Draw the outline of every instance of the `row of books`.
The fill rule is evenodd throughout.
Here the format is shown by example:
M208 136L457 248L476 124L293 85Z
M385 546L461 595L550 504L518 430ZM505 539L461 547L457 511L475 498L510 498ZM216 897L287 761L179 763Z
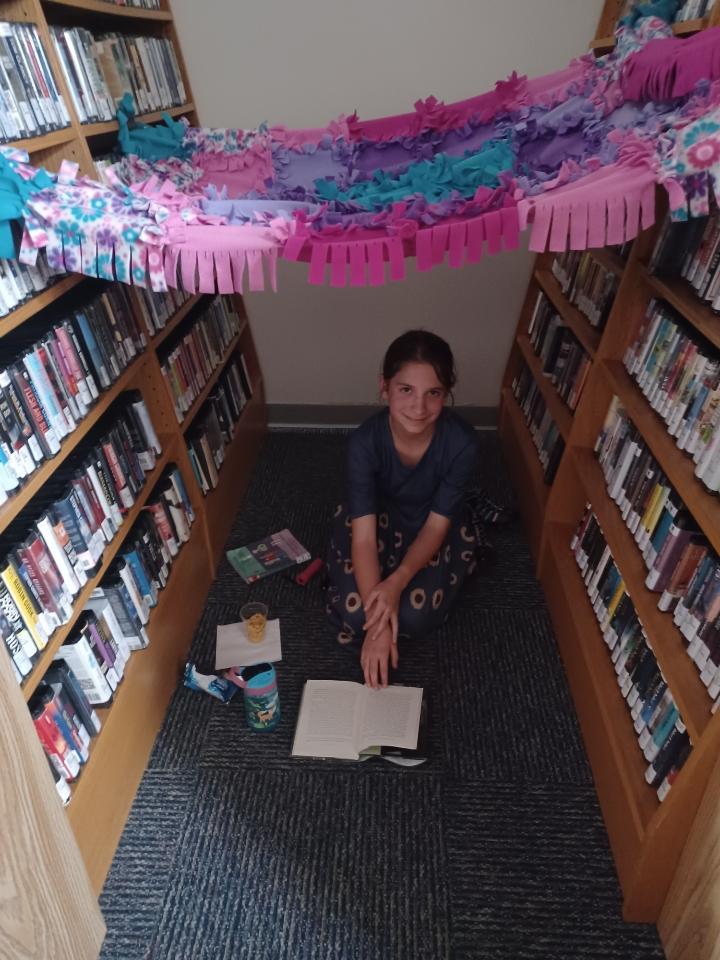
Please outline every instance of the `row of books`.
M686 0L679 9L674 22L683 22L700 18L707 15L713 7L715 0Z
M161 9L160 0L105 0L112 5L119 6L125 6L153 10L157 10Z
M76 780L89 757L91 738L98 735L102 725L94 707L110 705L123 680L132 652L146 647L149 641L145 625L162 589L166 585L181 544L188 539L193 515L179 471L175 465L171 465L159 486L161 493L133 527L121 556L91 597L71 636L55 653L54 662L31 697L28 705L42 746L54 770L58 791L66 803L71 798L68 784Z
M38 255L35 266L24 264L16 259L0 259L0 317L5 317L19 306L50 286L60 278L68 275L64 272L58 273L51 268L47 262L45 251L41 250Z
M636 380L651 406L662 418L679 448L692 457L695 464L695 474L709 490L720 490L720 357L717 350L710 344L674 310L662 301L650 300L638 337L625 353L624 362L628 371Z
M231 442L242 411L252 394L250 381L244 359L241 353L240 362L233 358L225 368L215 387L195 419L187 437L190 460L198 483L204 495L217 486L219 471L224 461L226 450Z
M690 283L699 298L709 303L713 310L720 311L720 213L714 203L708 217L696 217L683 221L672 222L668 216L661 228L648 264L650 272L667 277L682 277Z
M214 370L219 366L230 343L240 331L241 321L231 298L227 296L217 296L208 301L204 301L199 312L190 314L170 343L164 348L161 369L180 424L193 403L209 380Z
M138 287L136 290L143 318L149 332L150 336L154 336L162 330L177 312L193 295L182 290L169 288L167 292L160 292Z
M13 140L37 136L49 131L65 127L70 123L69 114L52 72L36 27L31 23L2 21L0 25L0 142L6 143Z
M665 798L691 750L690 739L670 689L655 658L651 643L638 617L619 570L610 552L598 521L589 504L570 543L604 640L609 649L619 688L628 707L640 748L648 765L645 772L646 783L655 788L661 801Z
M137 36L121 33L94 33L82 27L52 26L51 33L76 112L81 123L111 120L115 118L118 103L126 93L131 94L138 112L143 113L160 110L185 103L185 90L172 40L150 36Z
M572 331L565 323L543 292L539 291L529 323L528 334L531 343L542 364L543 374L549 377L561 397L572 411L576 408L588 373L591 366L591 360Z
M564 441L548 409L536 382L527 366L523 367L512 383L512 391L525 417L543 469L543 479L546 484L552 484L564 450Z
M615 501L628 528L635 538L648 571L645 583L648 589L659 593L658 608L671 613L687 646L686 651L701 672L701 677L708 690L716 680L720 684L717 668L720 661L720 560L683 502L671 485L617 398L614 396L595 447L611 499Z
M43 323L44 335L37 337L38 324L26 324L14 333L0 356L0 503L19 489L41 463L59 452L63 439L76 430L103 390L108 389L145 346L147 339L131 308L128 290L120 284L102 286L102 292L48 326Z
M4 639L11 653L17 676L21 681L30 672L35 655L45 648L56 629L74 616L74 600L102 561L107 546L114 540L128 512L133 506L162 449L139 391L122 397L74 456L57 471L32 504L32 521L25 513L6 531L0 544L0 553L4 558L0 570L2 584L0 606L14 633ZM13 640L15 627L26 631Z
M564 295L588 320L591 326L601 330L605 327L620 282L617 274L601 265L591 251L576 251L570 250L556 256L551 267L552 272L560 285Z

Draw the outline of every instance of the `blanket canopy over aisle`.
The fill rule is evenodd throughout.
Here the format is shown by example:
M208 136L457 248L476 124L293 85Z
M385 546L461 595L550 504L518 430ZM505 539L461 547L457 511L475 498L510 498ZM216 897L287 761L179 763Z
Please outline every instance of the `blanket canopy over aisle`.
M432 97L416 102L413 113L367 121L346 115L320 129L298 130L263 125L254 130L200 128L168 118L158 128L137 124L129 96L119 109L121 160L108 170L103 184L78 176L74 164L64 163L56 176L31 167L25 153L4 147L0 159L0 256L15 256L10 220L24 224L19 259L31 263L43 247L53 268L164 290L178 285L191 292L228 292L276 287L277 258L308 261L310 283L376 285L405 277L405 259L414 256L420 271L444 262L455 268L519 244L519 233L529 227L531 250L581 249L623 243L654 222L656 184L666 187L673 218L705 215L720 185L720 27L683 40L673 37L665 18L674 0L662 0L637 11L618 26L614 51L605 57L581 56L562 71L530 80L515 73L481 96L447 105Z

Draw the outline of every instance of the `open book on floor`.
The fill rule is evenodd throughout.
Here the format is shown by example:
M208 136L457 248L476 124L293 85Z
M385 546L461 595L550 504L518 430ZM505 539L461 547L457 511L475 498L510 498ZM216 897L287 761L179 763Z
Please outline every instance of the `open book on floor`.
M304 687L292 751L292 756L331 758L357 760L368 747L389 747L410 751L417 749L423 691L422 688L397 686L375 689L351 681L307 680Z
M429 758L429 712L428 693L424 690L422 699L418 734L416 747L413 749L388 745L375 745L362 750L360 754L360 760L366 760L376 756L396 765L406 767L414 767L425 763Z

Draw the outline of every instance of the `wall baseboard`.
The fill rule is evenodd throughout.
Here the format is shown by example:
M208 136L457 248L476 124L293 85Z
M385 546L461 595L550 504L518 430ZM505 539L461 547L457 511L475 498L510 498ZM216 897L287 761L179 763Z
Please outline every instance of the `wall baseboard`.
M342 428L355 427L372 414L381 409L379 405L362 404L340 405L312 404L267 404L269 428L274 429L289 427L313 427ZM456 407L458 413L478 429L495 429L498 421L498 411L496 407L466 406Z

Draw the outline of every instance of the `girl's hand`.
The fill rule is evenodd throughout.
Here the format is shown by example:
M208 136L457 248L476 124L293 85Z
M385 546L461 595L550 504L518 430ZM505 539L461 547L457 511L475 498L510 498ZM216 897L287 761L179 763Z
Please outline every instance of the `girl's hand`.
M397 644L393 639L391 628L387 626L379 631L375 631L365 639L362 646L360 660L366 684L373 688L380 686L386 687L388 683L388 666L389 662L393 668L397 667L399 660Z
M390 626L393 643L397 643L398 621L398 612L401 595L401 588L389 577L376 585L368 596L364 606L366 617L364 627L367 637L371 637L386 620Z

